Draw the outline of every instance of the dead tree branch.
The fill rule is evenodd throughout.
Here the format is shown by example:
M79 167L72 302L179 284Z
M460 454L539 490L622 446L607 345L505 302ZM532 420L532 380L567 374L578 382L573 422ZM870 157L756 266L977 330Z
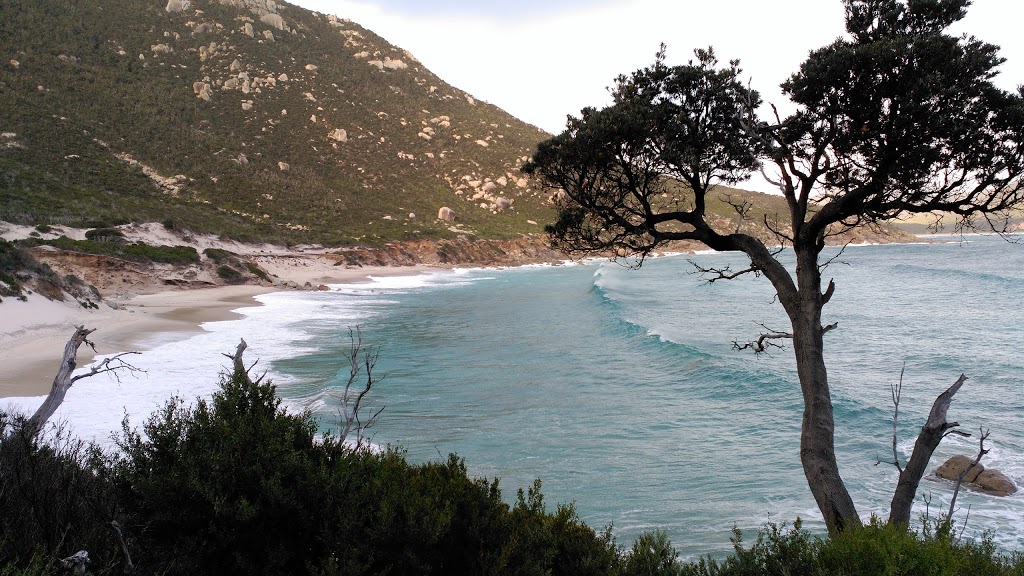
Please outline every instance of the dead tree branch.
M121 353L105 359L91 368L88 372L75 376L71 376L77 367L76 353L83 343L96 352L95 344L87 338L96 329L87 329L83 326L78 326L65 347L60 367L57 374L54 378L51 390L44 401L33 415L26 423L26 429L33 434L38 434L63 402L69 389L79 380L106 373L111 374L119 380L119 372L126 369L130 374L144 371L124 360L126 356L140 353L136 351Z
M900 376L897 384L890 384L891 397L893 402L894 410L892 421L892 455L893 459L890 463L894 465L902 475L903 469L899 461L897 446L897 428L899 408L902 391L902 384L906 366L905 363L901 369ZM883 462L879 459L875 465L877 465Z
M763 324L759 325L767 331L759 335L758 340L741 344L737 341L733 341L733 348L738 351L749 349L753 350L757 354L767 353L769 348L784 349L784 346L774 341L778 340L793 339L792 333L777 331L769 328Z
M119 523L116 520L109 523L115 532L116 539L120 547L125 558L125 564L123 572L126 574L135 574L135 567L132 561L127 544L123 536L122 529Z
M364 422L360 413L364 400L374 385L381 380L374 377L373 372L379 357L379 350L367 350L363 343L360 328L350 329L350 350L349 354L350 372L342 394L339 427L339 438L344 443L353 432L357 447L362 445L366 440L365 435L366 430L375 425L384 408L383 406L377 410ZM355 385L361 381L361 385Z
M712 284L719 280L732 280L744 275L752 273L759 278L761 272L757 267L753 265L743 270L735 271L729 266L723 268L707 267L702 267L692 260L687 261L694 269L696 273L705 276L708 284Z
M943 438L955 428L959 426L959 422L947 422L946 416L952 399L968 378L962 374L949 388L937 397L931 409L929 416L916 441L912 454L905 467L900 473L898 483L891 504L889 524L909 525L910 520L912 504L921 479L925 472L931 456Z
M738 219L734 233L738 234L741 230L744 219L753 207L753 203L747 200L734 200L731 194L725 194L723 200L731 206L738 215Z
M984 455L988 454L989 450L984 447L985 440L990 436L990 431L985 429L979 428L980 437L979 438L979 450L977 455L973 462L960 473L955 484L953 493L946 518L946 522L951 522L953 513L955 509L955 504L963 481L969 472L974 469L979 465L980 461Z

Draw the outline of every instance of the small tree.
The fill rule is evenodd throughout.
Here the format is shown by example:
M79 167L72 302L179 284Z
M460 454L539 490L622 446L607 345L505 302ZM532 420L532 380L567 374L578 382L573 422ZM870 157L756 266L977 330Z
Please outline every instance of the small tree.
M569 253L630 253L642 259L667 241L696 240L717 251L742 251L751 261L746 270L707 269L714 279L727 279L753 272L770 280L791 323L791 331L772 331L746 346L761 351L783 339L792 343L804 404L800 451L805 477L832 534L861 521L840 475L834 449L834 418L823 351L825 334L838 326L822 322L822 311L836 290L833 281L823 288L820 255L829 236L911 213L948 212L959 216L958 228L982 223L996 231L1004 231L1011 210L1024 203L1024 97L997 89L991 82L1001 61L996 47L973 38L953 37L944 31L963 17L970 0L845 0L847 35L813 53L782 87L797 109L787 118L757 119L758 95L741 84L737 61L720 68L711 50L698 50L696 62L669 68L661 51L653 66L616 79L613 105L601 110L585 109L579 118L570 118L565 132L541 144L524 170L565 194L557 222L548 229L555 243ZM780 245L792 248L797 259L792 275L764 242L740 230L714 229L706 214L706 200L715 183L737 182L762 163L774 169L774 180L789 207L789 224L766 222ZM923 429L911 461L927 460L948 428L945 412L962 379L937 400L927 430ZM907 466L893 501L890 523L906 523L923 466ZM747 206L735 204L741 222Z

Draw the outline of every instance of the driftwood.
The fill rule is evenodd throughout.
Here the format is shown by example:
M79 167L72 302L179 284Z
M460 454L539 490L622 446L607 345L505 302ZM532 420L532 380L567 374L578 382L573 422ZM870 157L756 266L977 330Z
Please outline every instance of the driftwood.
M95 352L95 345L87 338L96 329L87 329L83 326L78 326L65 347L60 367L47 397L34 414L27 420L26 427L32 434L38 434L46 423L53 415L64 400L67 393L74 383L82 379L105 373L113 374L116 378L119 371L126 370L130 372L142 371L124 360L126 356L140 353L135 351L121 353L105 359L90 369L90 371L76 376L72 376L77 366L76 358L78 350L82 344L86 344Z

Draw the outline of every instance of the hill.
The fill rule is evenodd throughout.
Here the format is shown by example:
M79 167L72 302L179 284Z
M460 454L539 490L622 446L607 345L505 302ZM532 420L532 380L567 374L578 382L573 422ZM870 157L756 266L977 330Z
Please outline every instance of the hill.
M462 237L508 240L539 232L555 218L551 198L518 170L547 134L443 81L409 54L355 23L272 0L98 0L70 3L53 0L6 0L0 26L0 222L68 228L102 228L158 222L182 235L207 234L245 242L381 247L393 241L417 243ZM743 229L761 237L771 234L765 224L788 212L774 196L724 189L724 194L754 204ZM732 230L738 215L729 204L717 201L708 207L723 230Z
M503 238L540 229L553 214L546 196L523 179L517 168L546 134L442 81L410 55L356 24L271 0L163 1L99 0L74 4L50 0L8 0L0 24L3 52L0 92L0 220L88 227L163 220L199 232L212 232L239 239L337 244L451 236L462 231ZM436 219L442 206L453 208L454 223Z

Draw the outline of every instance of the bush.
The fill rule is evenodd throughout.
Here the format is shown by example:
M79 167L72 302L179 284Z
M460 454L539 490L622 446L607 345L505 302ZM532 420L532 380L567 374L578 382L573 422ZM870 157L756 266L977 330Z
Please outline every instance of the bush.
M217 267L216 272L219 277L230 283L241 283L244 279L243 275L236 269L226 264Z
M213 248L206 248L202 253L219 265L223 262L235 259L237 254L223 249Z
M123 232L116 228L97 228L85 231L85 239L100 242L125 242L125 237Z
M733 555L719 561L707 558L683 565L664 532L641 535L627 556L616 545L609 529L599 534L580 521L572 505L559 505L553 513L546 510L539 481L518 493L513 507L503 501L497 480L470 479L464 462L452 454L446 461L410 465L400 450L371 451L346 445L329 434L321 435L310 413L287 413L269 382L253 382L242 370L222 378L220 390L209 400L198 399L193 406L172 398L136 431L125 420L115 453L106 455L58 430L45 442L24 433L22 421L0 413L0 574L58 573L57 560L84 548L90 553L92 574L124 573L126 563L109 524L114 519L122 526L138 574L455 574L617 576L825 574L967 574L1024 575L1024 558L1000 558L990 541L959 543L946 527L917 535L876 522L825 541L811 536L797 520L791 528L769 524L747 548L736 530Z
M198 264L201 260L195 248L188 246L154 246L143 243L128 244L93 240L73 240L63 235L59 238L50 240L42 239L27 239L19 241L19 245L29 247L41 245L48 245L62 250L122 258L133 261L163 263L178 265Z
M611 574L618 555L609 534L598 536L576 517L572 507L560 507L555 515L545 513L538 485L511 510L502 500L497 481L469 479L464 462L453 455L445 462L410 465L399 450L377 452L345 446L329 435L318 440L316 422L307 414L287 414L270 384L251 383L244 374L236 374L222 382L222 388L209 403L200 399L192 409L175 399L147 420L141 434L124 425L117 479L134 525L147 527L135 536L141 565L158 566L168 574L275 573L373 574L392 573Z
M267 272L255 264L250 262L251 263L246 263L246 268L250 273L264 281L269 282L273 282Z
M25 568L25 573L49 573L49 571L31 572L30 567L48 563L40 558L63 558L83 549L88 550L94 567L111 565L119 560L120 552L115 543L109 521L119 518L118 507L111 485L106 478L102 456L97 449L73 438L66 430L60 429L48 434L48 440L44 442L26 430L24 418L0 412L0 567Z

